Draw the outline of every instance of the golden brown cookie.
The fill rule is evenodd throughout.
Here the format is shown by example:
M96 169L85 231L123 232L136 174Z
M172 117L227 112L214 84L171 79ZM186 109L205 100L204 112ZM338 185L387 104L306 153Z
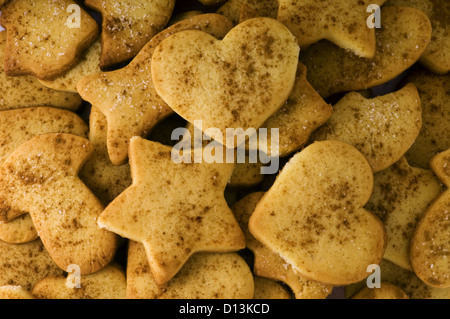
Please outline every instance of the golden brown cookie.
M429 162L433 156L450 148L450 132L449 128L450 108L450 74L440 76L432 73L422 68L414 68L405 80L414 84L417 88L421 99L422 117L422 127L420 132L414 143L406 154L407 159L413 164L425 168L429 168Z
M431 168L436 175L445 185L447 189L433 202L422 217L417 226L411 242L410 254L411 264L414 271L417 276L428 285L438 288L450 288L450 264L448 260L450 248L450 190L448 189L450 186L450 149L433 157L430 163Z
M295 272L292 267L279 255L260 243L250 232L248 228L248 221L258 203L264 194L264 192L257 192L250 194L233 204L232 209L245 235L247 248L254 254L253 270L256 276L282 282L289 286L297 299L324 299L332 292L332 286L309 280Z
M363 155L354 147L346 143L338 141L323 141L313 143L292 157L278 176L273 185L258 203L249 221L249 229L258 241L285 259L287 264L291 264L295 271L307 278L332 285L343 285L359 281L368 276L366 269L371 264L376 264L381 260L385 250L385 233L382 222L374 215L363 208L371 195L373 187L373 175L369 164Z
M79 116L72 112L60 109L47 107L34 107L21 109L5 111L0 111L0 133L3 142L0 146L0 166L13 151L23 143L36 136L41 134L54 132L69 133L83 137L87 137L87 132L88 128L85 122ZM22 243L31 241L37 238L37 232L28 213L9 222L0 222L0 240L10 243Z
M71 275L66 277L60 276L48 276L37 283L32 290L32 294L39 299L126 299L126 288L127 284L124 270L118 265L114 263L107 266L101 270L89 275L80 276L79 281ZM75 286L79 283L79 287Z
M401 7L382 7L381 13L382 28L375 30L377 48L373 58L361 58L327 41L321 41L302 51L299 59L309 70L307 79L318 92L324 98L340 92L357 91L377 86L392 80L418 61L429 44L431 37L431 25L429 19L423 12L413 8Z
M376 45L374 28L369 28L367 24L368 15L367 9L370 4L382 5L385 0L361 0L356 2L344 0L327 0L323 1L305 0L299 0L295 1L287 0L279 0L279 6L277 19L286 25L296 37L300 46L305 48L323 39L327 40L346 50L350 50L359 57L372 58L375 54Z
M50 89L41 84L34 76L7 76L2 62L0 64L0 110L18 109L19 108L43 106L52 106L76 111L80 107L82 100L79 95ZM6 41L6 31L0 31L0 61L3 61Z
M380 288L370 288L366 287L361 290L352 296L351 299L409 299L408 295L404 291L398 287L388 282L382 282Z
M146 45L127 67L114 71L88 76L81 79L77 86L80 95L87 101L94 105L106 116L108 124L107 143L109 156L113 164L118 165L125 163L128 157L128 147L130 138L134 136L146 136L157 123L174 112L155 91L151 77L150 64L156 46L168 36L181 30L198 29L209 33L219 38L224 37L233 25L225 17L215 14L205 14L181 21L158 34Z
M102 204L77 176L80 168L94 149L89 141L76 135L63 133L48 133L37 136L22 144L14 150L0 168L0 216L3 221L10 221L26 212L30 213L35 227L48 252L61 269L66 270L69 265L74 264L79 266L82 274L88 274L99 270L108 264L113 258L117 244L117 236L112 233L98 227L97 219L103 210Z
M154 53L151 64L153 81L156 91L175 112L194 125L196 120L202 120L202 130L214 129L221 133L222 138L216 135L215 140L230 148L234 148L245 141L239 130L257 129L285 103L294 85L298 60L299 48L294 38L287 28L279 22L270 18L253 18L237 25L221 41L204 32L191 30L175 33L159 44Z
M0 286L11 285L16 286L20 286L24 289L29 291L41 280L47 276L52 275L62 275L63 272L52 259L39 238L31 242L23 244L8 244L0 241Z
M89 140L94 148L93 154L83 166L80 172L80 177L105 206L108 204L129 186L131 185L131 175L130 168L128 163L119 166L113 165L109 158L107 150L107 123L106 118L100 110L92 105L89 120Z
M418 221L425 212L427 208L441 193L441 189L440 182L431 171L410 166L404 157L388 168L374 175L374 191L366 207L370 211L379 217L383 222L385 226L387 235L387 244L386 251L384 255L385 259L405 269L412 270L410 263L409 253L410 243Z
M450 28L449 20L450 14L450 3L446 0L387 0L385 4L386 5L413 7L422 11L429 17L432 27L432 38L430 43L420 59L421 64L437 74L444 74L450 71L450 36L449 38Z
M148 263L145 249L143 245L134 241L130 241L128 253L127 274L127 298L134 299L248 299L252 298L254 291L254 283L253 276L249 268L243 259L237 253L198 253L193 255L180 270L174 278L164 285L157 285L154 279Z
M135 57L148 41L165 27L171 16L175 4L175 0L151 0L137 1L133 0L119 1L95 0L86 0L85 4L102 14L102 29L101 38L102 52L100 62L100 68L110 67Z
M409 149L419 134L422 123L422 117L420 97L414 84L408 84L400 90L370 99L365 98L357 92L351 92L347 94L333 106L333 113L330 119L323 126L313 133L311 140L315 141L326 140L339 140L355 146L368 160L374 172L383 170L399 160Z
M0 21L7 31L4 66L6 74L11 76L24 75L35 75L38 79L50 80L62 75L73 67L78 61L84 50L88 48L95 40L98 34L98 27L96 21L78 5L72 0L53 1L49 0L37 0L33 1L23 0L13 0L3 7ZM73 14L80 16L73 18ZM78 21L79 25L72 21Z
M214 252L228 252L240 250L245 246L244 236L224 198L224 191L235 164L222 163L193 163L193 151L187 154L192 163L174 161L171 147L137 137L133 137L130 143L130 164L133 183L109 205L105 209L99 219L99 225L122 236L144 244L151 270L157 284L164 284L174 277L192 254L203 251Z

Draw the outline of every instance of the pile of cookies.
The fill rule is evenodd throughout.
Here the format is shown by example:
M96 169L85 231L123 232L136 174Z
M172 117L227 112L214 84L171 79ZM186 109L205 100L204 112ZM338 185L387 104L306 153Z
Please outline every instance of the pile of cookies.
M323 299L328 298L399 299L450 298L450 3L446 0L295 0L146 0L142 1L0 0L0 60L0 243L0 299ZM256 143L230 136L229 129L270 133ZM264 173L264 167L277 163L276 172ZM234 152L243 149L244 161Z

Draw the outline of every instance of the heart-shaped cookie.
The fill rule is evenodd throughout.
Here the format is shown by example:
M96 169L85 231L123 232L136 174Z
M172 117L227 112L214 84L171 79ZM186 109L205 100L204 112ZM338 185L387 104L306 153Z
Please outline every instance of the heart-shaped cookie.
M207 33L193 30L176 33L159 44L154 53L152 61L152 77L156 91L173 110L192 124L196 120L202 120L202 129L216 128L221 131L223 139L218 141L229 147L238 146L233 137L225 140L227 128L234 129L228 131L230 138L236 135L235 129L241 129L258 128L285 103L294 85L299 55L299 47L294 37L284 25L272 18L256 18L245 21L233 28L221 42Z
M78 91L83 99L96 107L107 117L107 148L111 162L115 165L121 165L127 161L129 141L134 136L147 136L157 123L169 115L173 113L172 109L159 97L153 86L150 72L152 56L155 49L161 42L171 34L186 30L199 30L207 32L218 38L223 38L233 26L231 22L223 16L216 14L204 14L185 20L181 21L164 30L152 38L132 61L126 67L113 71L89 75L82 78L77 85Z
M325 299L332 291L332 286L315 281L311 281L296 273L290 264L278 254L272 251L257 240L250 232L248 225L249 220L256 206L263 196L265 192L257 192L249 194L237 202L231 207L245 235L246 241L246 248L252 252L253 256L253 273L259 277L273 280L277 282L281 282L286 286L290 288L296 299Z
M282 257L297 272L309 279L337 286L357 282L368 276L367 267L371 264L377 264L383 258L385 243L385 232L381 221L363 207L370 197L373 186L373 174L365 157L351 145L338 141L323 141L314 143L292 157L278 176L274 184L258 203L249 220L249 230L258 241Z

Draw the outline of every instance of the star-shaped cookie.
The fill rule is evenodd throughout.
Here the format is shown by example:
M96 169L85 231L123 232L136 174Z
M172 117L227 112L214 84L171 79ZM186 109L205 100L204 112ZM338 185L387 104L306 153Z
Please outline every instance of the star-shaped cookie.
M157 284L163 284L173 278L193 253L202 251L217 252L230 252L245 248L245 238L224 197L224 191L234 168L234 164L222 163L190 163L182 162L177 164L172 157L172 148L159 143L146 140L140 137L133 137L130 142L130 164L133 183L111 203L106 208L100 216L98 222L100 226L127 238L144 244L152 273ZM192 159L195 151L188 151L187 158Z
M306 0L279 0L279 7L277 19L286 25L296 37L300 47L306 47L323 39L326 39L345 49L350 50L360 57L372 58L375 53L375 33L374 28L367 27L367 20L370 14L367 11L367 7L371 4L383 5L384 0L362 0L358 1L340 0L328 0L324 1Z
M217 14L205 14L188 19L171 26L154 37L139 53L127 67L115 71L86 76L78 82L77 89L83 99L94 105L106 116L108 124L107 143L109 157L114 165L119 165L125 163L128 155L128 146L130 138L134 136L146 136L153 126L173 112L171 108L161 99L154 88L151 76L150 64L154 50L160 42L170 35L183 30L194 29L205 31L219 38L223 37L232 27L232 23L226 18Z

